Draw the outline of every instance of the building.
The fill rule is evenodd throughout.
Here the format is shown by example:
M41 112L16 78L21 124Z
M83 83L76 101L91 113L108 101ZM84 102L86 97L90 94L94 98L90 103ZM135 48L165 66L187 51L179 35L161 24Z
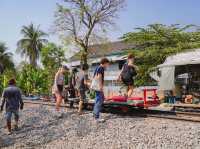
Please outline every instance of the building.
M151 74L151 75L154 79L158 81L159 89L163 91L169 90L173 90L176 95L179 96L190 94L194 95L200 98L200 68L200 49L195 49L193 50L188 50L188 52L184 52L173 55L168 57L163 64L157 66L158 70L158 71Z
M108 96L112 96L113 94L117 94L122 86L118 83L116 82L118 75L119 75L123 65L126 61L126 57L127 51L137 47L133 44L127 43L122 41L118 41L116 42L111 42L104 44L93 45L89 47L88 59L88 63L90 66L89 73L89 77L92 78L95 69L99 63L102 57L107 57L111 62L109 69L105 71L105 88L106 93L104 93ZM78 53L71 57L69 61L70 61L67 65L71 67L79 67L80 65L80 53Z

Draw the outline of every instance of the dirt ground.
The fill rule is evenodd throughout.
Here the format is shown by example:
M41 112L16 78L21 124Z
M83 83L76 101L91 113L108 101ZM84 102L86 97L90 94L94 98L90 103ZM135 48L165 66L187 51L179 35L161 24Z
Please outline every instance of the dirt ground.
M113 149L200 149L200 124L198 123L185 122L170 120L139 117L126 117L105 113L101 116L107 120L103 123L96 123L92 116L91 112L86 112L83 116L78 116L76 110L64 109L64 113L63 118L58 118L56 115L53 107L41 106L37 105L33 106L29 106L25 105L25 109L20 112L21 119L20 123L20 127L18 131L14 131L10 136L6 135L5 121L1 116L0 131L0 148L11 149L42 149Z

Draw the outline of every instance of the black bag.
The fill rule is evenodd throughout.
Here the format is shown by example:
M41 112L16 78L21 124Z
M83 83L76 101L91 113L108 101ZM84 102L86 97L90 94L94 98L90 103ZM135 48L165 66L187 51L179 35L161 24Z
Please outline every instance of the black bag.
M133 77L137 75L137 73L134 67L132 66L127 65L129 64L125 64L123 67L122 74L121 72L121 77L123 81L128 82L133 80Z

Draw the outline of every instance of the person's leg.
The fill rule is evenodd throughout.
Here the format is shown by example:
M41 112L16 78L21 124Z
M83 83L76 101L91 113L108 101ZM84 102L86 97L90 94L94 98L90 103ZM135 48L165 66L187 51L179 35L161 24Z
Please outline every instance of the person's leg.
M73 89L72 87L71 92L70 98L73 98L73 100L70 100L70 108L73 108L74 102L74 98L76 98L76 92L74 87Z
M104 96L103 98L103 93L98 91L96 91L96 96L94 108L93 112L94 114L95 119L99 119L101 108L102 108L103 100Z
M14 128L17 129L18 129L18 125L19 117L19 111L18 110L13 112L14 114L15 123Z
M67 104L68 100L68 90L66 89L64 89L64 103Z
M78 112L80 115L82 113L83 105L83 99L80 99L79 103L79 107Z
M7 111L6 114L6 118L7 124L8 134L11 134L11 122L12 112L11 111Z
M61 94L57 93L56 94L56 111L60 111L60 106L62 102L62 98Z
M132 96L134 87L131 85L129 85L128 88L128 97L131 97Z
M82 113L84 101L86 97L85 92L84 90L80 90L79 92L80 96L79 109L78 111L80 115Z

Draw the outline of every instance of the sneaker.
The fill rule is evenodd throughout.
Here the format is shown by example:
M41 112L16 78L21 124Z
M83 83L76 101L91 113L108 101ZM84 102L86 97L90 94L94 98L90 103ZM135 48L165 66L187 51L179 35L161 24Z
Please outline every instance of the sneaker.
M12 133L13 132L9 131L8 130L7 135L11 135Z
M96 122L99 123L104 123L105 121L105 119L96 119Z
M58 118L63 118L64 117L64 113L60 112L58 115Z
M19 129L18 125L15 124L14 126L14 130L18 130Z
M64 114L63 113L59 111L60 112L56 111L56 113L54 115L55 118L62 118Z

